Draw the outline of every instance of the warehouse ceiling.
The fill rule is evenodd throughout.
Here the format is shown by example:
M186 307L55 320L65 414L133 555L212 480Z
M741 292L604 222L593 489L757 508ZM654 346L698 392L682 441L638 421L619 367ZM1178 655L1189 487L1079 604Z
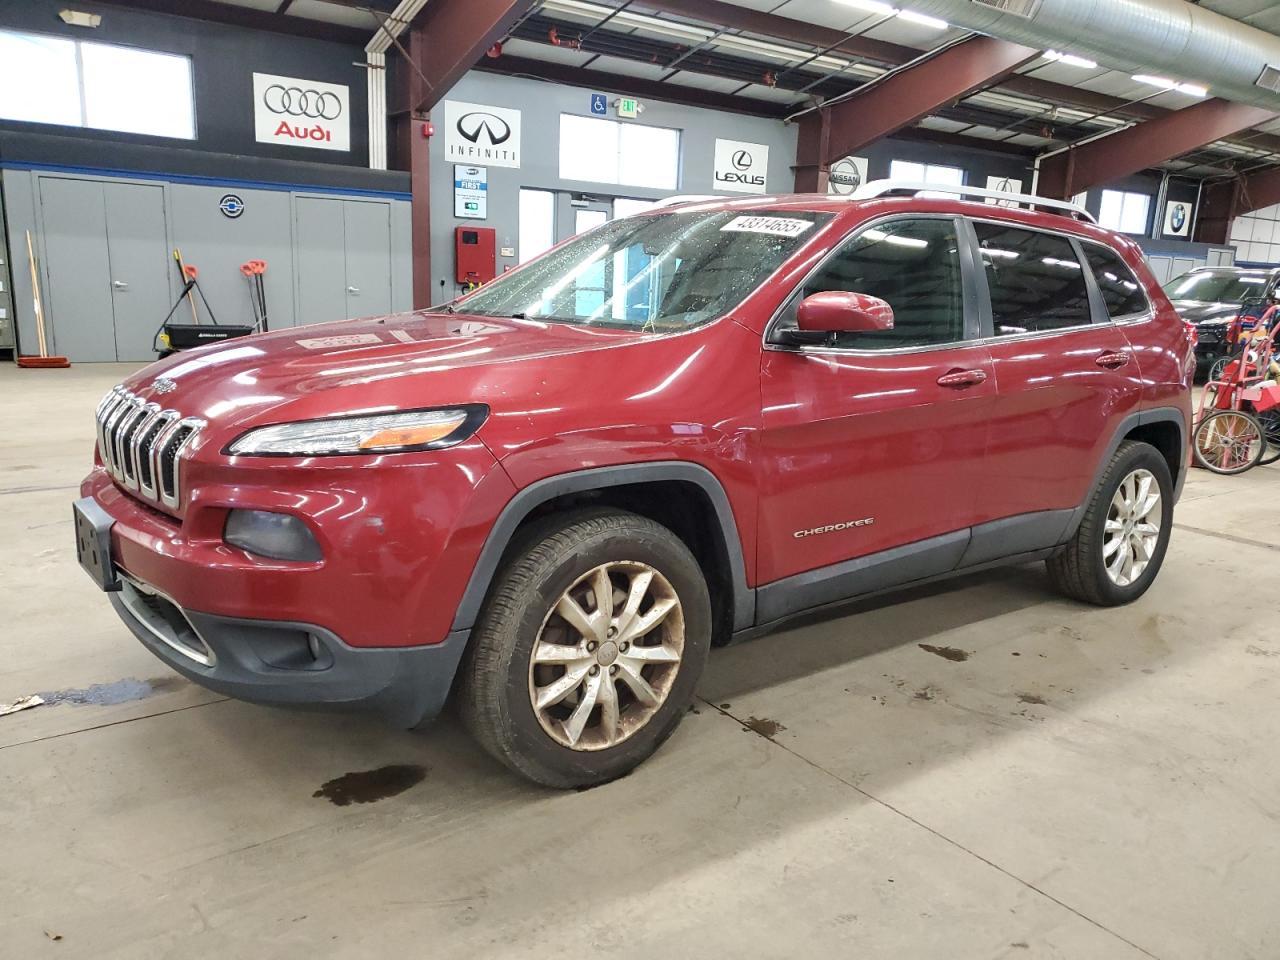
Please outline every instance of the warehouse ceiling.
M965 31L909 13L888 14L872 0L540 0L514 28L497 56L484 58L479 69L571 82L582 71L580 82L685 102L783 118L851 90L872 79L965 36ZM1120 71L1067 60L1037 59L993 85L923 119L903 135L1032 156L1200 102L1193 92L1159 89ZM152 0L119 0L120 5L157 9L210 19L220 19L364 43L396 5L396 0L181 0L160 4ZM1280 166L1280 117L1165 163L1164 168L1195 178ZM1270 0L1203 0L1200 6L1280 36L1280 5ZM1063 39L1060 53L1072 54L1069 37ZM1196 78L1172 78L1194 84Z

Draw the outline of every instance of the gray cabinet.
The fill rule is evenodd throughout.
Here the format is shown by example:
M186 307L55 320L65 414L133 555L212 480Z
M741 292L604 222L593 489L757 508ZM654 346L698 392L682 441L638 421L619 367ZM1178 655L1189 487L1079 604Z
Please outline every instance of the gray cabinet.
M44 259L42 280L53 351L78 362L154 360L152 337L171 304L171 297L163 186L157 185L45 176L38 178Z
M295 208L297 246L298 324L307 324L390 313L392 301L391 254L391 210L388 202L305 197L297 197Z

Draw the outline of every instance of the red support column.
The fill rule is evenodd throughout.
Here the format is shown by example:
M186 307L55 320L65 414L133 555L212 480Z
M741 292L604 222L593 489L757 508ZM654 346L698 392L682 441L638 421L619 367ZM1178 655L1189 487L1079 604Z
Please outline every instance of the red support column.
M1247 177L1205 184L1197 217L1194 239L1197 242L1224 245L1229 243L1233 221L1239 216L1280 203L1280 168L1254 173Z
M1211 98L1192 106L1093 140L1049 157L1041 163L1037 190L1040 195L1058 199L1066 199L1092 188L1115 181L1273 119L1276 112L1252 106Z
M427 98L428 91L421 77L409 64L402 64L406 79L408 116L402 126L402 136L409 141L402 144L403 154L408 158L411 178L411 248L413 309L422 309L431 305L436 294L432 268L430 200L430 141L425 132L429 124L429 113L417 107ZM420 65L428 59L426 35L419 25L410 30L408 49L414 63Z
M794 190L798 193L826 193L828 186L829 161L823 159L827 156L830 131L830 115L826 109L819 109L805 115L800 120L797 147L797 161L794 167L795 179Z

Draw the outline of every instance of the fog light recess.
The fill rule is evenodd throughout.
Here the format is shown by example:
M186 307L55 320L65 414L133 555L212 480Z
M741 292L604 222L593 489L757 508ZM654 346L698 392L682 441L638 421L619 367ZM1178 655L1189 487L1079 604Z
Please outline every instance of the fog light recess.
M227 543L257 555L280 560L314 562L323 559L320 547L306 523L298 517L269 511L232 509L228 514L223 536Z

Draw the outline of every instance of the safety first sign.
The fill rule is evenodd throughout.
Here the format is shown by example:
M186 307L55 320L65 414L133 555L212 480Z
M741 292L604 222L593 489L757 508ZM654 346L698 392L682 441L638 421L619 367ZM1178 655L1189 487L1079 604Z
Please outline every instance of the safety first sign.
M273 75L253 73L255 138L257 142L342 151L350 151L350 99L348 86Z

